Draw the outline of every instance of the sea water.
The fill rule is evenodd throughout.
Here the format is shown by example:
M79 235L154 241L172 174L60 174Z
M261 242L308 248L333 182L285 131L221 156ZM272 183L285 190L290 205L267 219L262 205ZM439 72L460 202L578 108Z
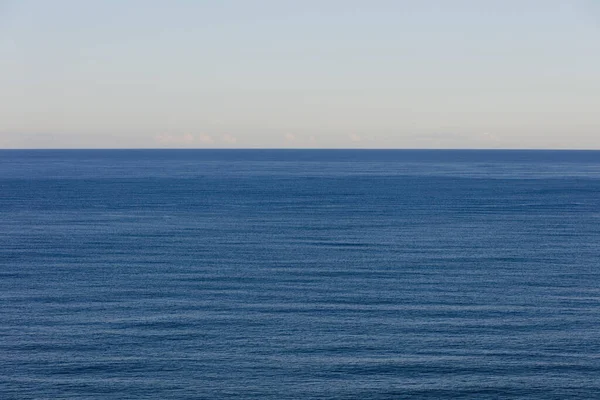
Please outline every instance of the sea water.
M157 150L0 151L0 399L374 399L405 398L423 399L488 398L572 399L600 398L600 151Z

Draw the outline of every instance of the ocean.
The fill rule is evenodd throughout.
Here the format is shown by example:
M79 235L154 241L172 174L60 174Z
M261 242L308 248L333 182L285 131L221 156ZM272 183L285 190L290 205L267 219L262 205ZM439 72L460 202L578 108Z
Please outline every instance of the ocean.
M0 399L387 399L600 399L600 151L352 150L0 150Z

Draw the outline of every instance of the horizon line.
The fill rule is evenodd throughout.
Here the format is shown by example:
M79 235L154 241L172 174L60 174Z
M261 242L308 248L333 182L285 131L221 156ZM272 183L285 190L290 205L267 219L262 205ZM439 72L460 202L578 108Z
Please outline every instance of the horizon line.
M183 147L133 147L111 148L98 147L98 148L85 147L77 148L35 148L0 148L0 151L25 151L29 150L34 151L98 151L117 150L115 151L131 150L166 150L189 151L210 151L214 150L223 151L233 151L237 150L252 151L262 151L266 150L279 151L295 151L299 150L304 151L591 151L600 151L600 148L501 148L408 148L351 148L329 148L325 147L321 148L300 148L280 147L276 148L266 147L217 147L213 148L199 147L195 148Z

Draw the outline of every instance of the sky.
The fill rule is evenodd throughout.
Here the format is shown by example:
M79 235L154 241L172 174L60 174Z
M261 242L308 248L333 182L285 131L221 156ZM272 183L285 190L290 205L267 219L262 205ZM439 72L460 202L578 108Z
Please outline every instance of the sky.
M600 0L359 0L166 0L160 1L0 0L0 148L493 148L554 148L600 149Z

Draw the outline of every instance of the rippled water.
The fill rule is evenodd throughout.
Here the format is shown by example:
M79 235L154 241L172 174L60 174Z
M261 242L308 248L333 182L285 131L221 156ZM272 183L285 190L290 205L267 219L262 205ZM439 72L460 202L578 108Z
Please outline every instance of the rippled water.
M530 398L535 399L598 398L600 388L600 152L469 151L0 151L0 399L209 398L303 399L310 398Z

